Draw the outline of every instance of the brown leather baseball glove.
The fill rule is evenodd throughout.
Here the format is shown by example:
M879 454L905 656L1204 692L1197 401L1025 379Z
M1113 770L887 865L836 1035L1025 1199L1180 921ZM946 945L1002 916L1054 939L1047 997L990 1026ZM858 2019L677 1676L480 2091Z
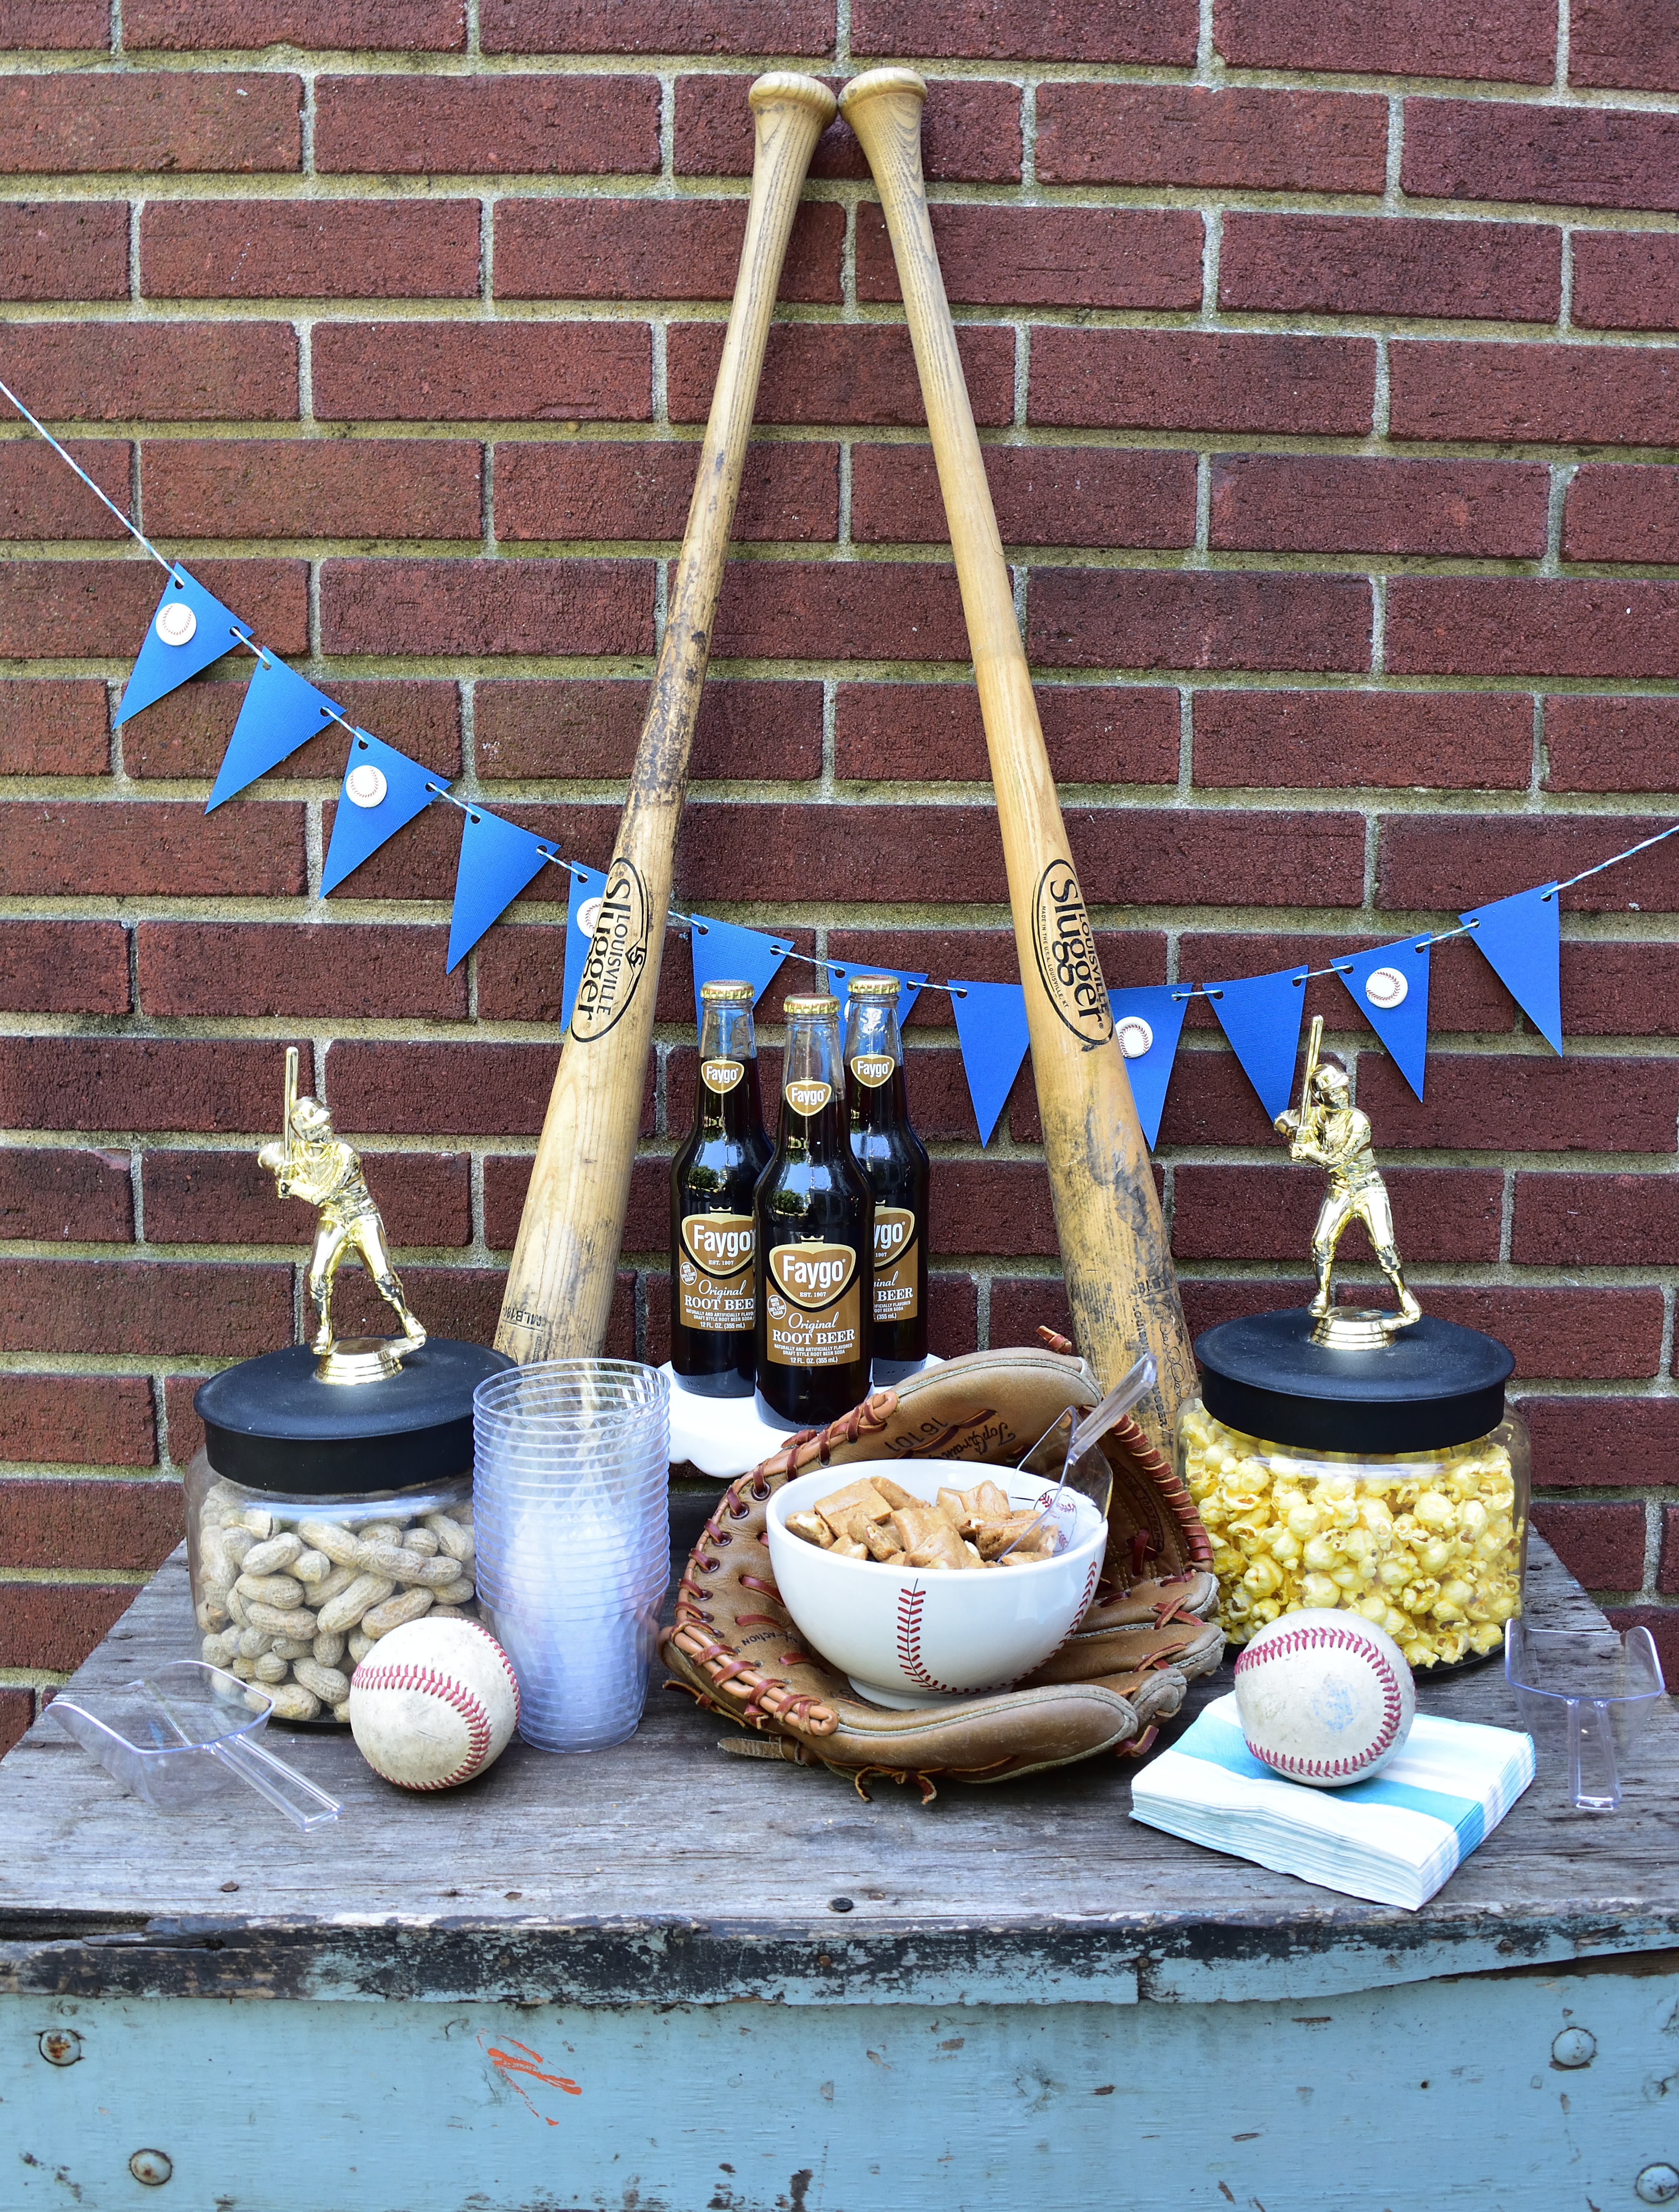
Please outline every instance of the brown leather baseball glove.
M660 1649L678 1687L757 1735L721 1743L722 1751L824 1766L853 1778L861 1796L870 1774L920 1784L924 1803L936 1795L935 1775L986 1784L1068 1764L1108 1751L1141 1757L1181 1703L1189 1679L1214 1671L1224 1650L1209 1542L1187 1492L1135 1421L1123 1420L1103 1443L1115 1476L1104 1574L1084 1618L1062 1647L1016 1688L901 1712L859 1699L838 1670L805 1650L776 1589L766 1541L766 1501L784 1481L814 1466L916 1456L1015 1465L1063 1411L1085 1412L1100 1395L1092 1373L1062 1340L1043 1331L1048 1347L988 1352L947 1362L870 1398L827 1430L804 1432L727 1488L691 1554ZM1062 1431L1027 1462L1037 1472L1058 1468Z

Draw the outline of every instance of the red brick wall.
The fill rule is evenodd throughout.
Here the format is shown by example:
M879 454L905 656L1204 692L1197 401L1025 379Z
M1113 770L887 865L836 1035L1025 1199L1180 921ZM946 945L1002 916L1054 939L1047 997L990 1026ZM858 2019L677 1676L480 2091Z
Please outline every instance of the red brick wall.
M1599 857L1678 806L1679 32L1658 0L1564 0L1397 1L1079 0L0 0L0 368L161 540L378 732L598 863L605 858L731 289L749 153L745 88L767 61L843 73L883 58L924 67L937 224L1074 843L1116 983L1250 971L1396 935ZM172 1540L195 1377L289 1335L305 1217L277 1204L250 1152L274 1124L284 1042L367 1150L417 1303L435 1328L487 1336L555 1054L560 910L533 895L453 978L442 968L455 823L423 817L322 908L313 898L342 756L329 737L209 820L201 807L240 695L204 681L110 735L108 713L156 580L52 457L23 439L0 444L7 794L0 810L0 1127L1 1718L70 1666ZM982 746L890 257L855 146L836 130L818 156L772 343L678 869L686 895L849 953L986 976L1013 972ZM1337 987L1314 986L1392 1160L1403 1241L1429 1304L1509 1339L1536 1423L1547 1532L1618 1607L1679 1622L1671 1336L1679 1029L1672 966L1679 847L1573 894L1564 921L1565 1061L1551 1056L1469 948L1438 953L1427 1104L1412 1103ZM974 1144L946 1001L925 998L913 1024L915 1100L939 1157L938 1346L1010 1340L1062 1312L1029 1079L988 1155ZM1192 1318L1285 1298L1299 1285L1314 1186L1286 1165L1221 1039L1194 1008L1160 1150ZM686 960L669 957L615 1343L661 1353L661 1168L690 1098Z

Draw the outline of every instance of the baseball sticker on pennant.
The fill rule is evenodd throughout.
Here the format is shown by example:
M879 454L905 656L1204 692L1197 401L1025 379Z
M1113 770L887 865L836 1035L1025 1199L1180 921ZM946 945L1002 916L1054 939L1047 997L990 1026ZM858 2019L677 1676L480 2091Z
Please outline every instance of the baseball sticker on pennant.
M353 735L322 878L322 896L332 891L437 797L448 791L447 782L359 727Z
M1293 1090L1305 1000L1304 981L1309 969L1303 964L1298 968L1205 986L1219 1023L1272 1123L1288 1107Z
M1171 986L1109 990L1108 996L1131 1091L1146 1142L1151 1150L1154 1147L1187 1006L1187 996Z
M578 988L588 955L605 882L605 872L571 863L562 994L561 1028L563 1033L570 1028Z
M1331 963L1360 1012L1370 1024L1419 1101L1423 1097L1427 1042L1427 1020L1431 936L1427 935L1375 948Z
M252 635L252 630L178 564L174 564L149 626L114 719L119 725L175 690Z
M465 812L447 963L451 971L546 864L557 857L554 848L526 830L474 806Z
M249 684L204 811L214 811L331 725L341 712L337 704L294 672L286 663L263 652Z
M1458 918L1471 933L1472 939L1521 1008L1558 1054L1563 1050L1560 1000L1560 899L1554 882L1463 912Z

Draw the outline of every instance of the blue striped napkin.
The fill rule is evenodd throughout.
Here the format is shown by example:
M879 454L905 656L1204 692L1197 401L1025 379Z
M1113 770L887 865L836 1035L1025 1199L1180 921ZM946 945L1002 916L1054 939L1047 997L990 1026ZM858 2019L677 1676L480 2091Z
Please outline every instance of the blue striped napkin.
M1170 1833L1344 1893L1414 1911L1427 1901L1503 1818L1535 1776L1531 1738L1513 1730L1418 1714L1403 1749L1378 1776L1338 1790L1316 1789L1278 1777L1248 1752L1232 1693L1209 1704L1177 1742L1151 1762L1134 1780L1132 1818Z

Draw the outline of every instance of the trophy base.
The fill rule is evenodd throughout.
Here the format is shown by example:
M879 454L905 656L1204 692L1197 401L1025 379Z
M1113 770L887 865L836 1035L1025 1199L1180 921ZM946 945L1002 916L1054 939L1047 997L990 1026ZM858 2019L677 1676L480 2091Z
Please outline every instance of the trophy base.
M1406 1316L1384 1309L1339 1308L1319 1318L1311 1334L1313 1344L1336 1350L1368 1350L1383 1348L1399 1332L1414 1325L1422 1316Z
M352 1337L336 1340L317 1362L314 1374L321 1382L351 1387L388 1378L401 1372L403 1359L420 1348L425 1339L401 1336L394 1338Z

